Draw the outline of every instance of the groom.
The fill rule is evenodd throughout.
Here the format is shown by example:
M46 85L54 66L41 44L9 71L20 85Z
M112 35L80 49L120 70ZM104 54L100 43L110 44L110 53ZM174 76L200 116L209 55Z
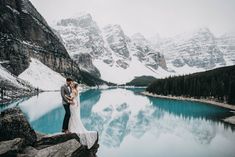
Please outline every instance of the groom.
M71 92L71 88L70 86L73 81L71 78L66 78L66 84L61 87L61 91L62 103L64 107L65 111L65 114L63 122L62 132L69 133L68 128L69 121L70 117L70 109L69 104L70 106L70 102L66 97L66 96L70 96Z

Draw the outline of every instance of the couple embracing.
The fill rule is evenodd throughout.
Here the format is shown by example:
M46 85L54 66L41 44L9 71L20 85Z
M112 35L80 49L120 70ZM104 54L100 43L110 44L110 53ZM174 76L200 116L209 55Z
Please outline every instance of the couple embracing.
M71 78L67 78L66 80L66 84L61 87L61 91L62 103L65 110L65 114L63 122L62 131L62 132L67 133L77 133L80 139L81 144L86 145L88 148L89 149L93 146L96 141L98 137L97 132L95 131L88 131L84 126L81 120L80 113L80 98L79 94L78 83L74 82Z

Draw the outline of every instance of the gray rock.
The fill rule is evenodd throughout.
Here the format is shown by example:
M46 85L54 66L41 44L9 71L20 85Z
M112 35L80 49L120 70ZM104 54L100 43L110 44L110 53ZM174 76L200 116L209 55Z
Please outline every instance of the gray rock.
M24 140L20 138L17 138L12 140L6 141L1 141L0 144L0 156L16 156L16 154L22 150L22 145L23 147Z
M69 157L74 156L75 152L81 147L81 145L76 139L72 139L61 143L59 143L55 145L48 146L44 148L40 149L36 149L33 147L29 147L25 148L23 152L20 154L18 154L18 157L62 157L60 156ZM76 155L79 155L79 152L77 152Z
M90 54L86 53L80 53L75 55L74 54L74 59L77 64L79 65L80 69L91 73L93 75L99 78L100 78L101 75L98 69L93 65L92 60L92 56Z
M65 142L50 146L51 147L47 147L43 149L41 149L37 151L36 152L35 157L58 157L63 156L68 157L72 156L73 153L81 147L81 145L76 139L72 139L70 140L69 140ZM33 153L35 153L34 151Z
M47 136L49 135L43 137L39 140L35 142L34 147L37 149L41 149L49 146L58 144L64 142L65 142L72 139L77 139L75 140L79 141L79 138L76 133L66 134L62 134L64 133L56 135L51 136Z
M28 145L33 145L36 141L37 139L35 131L32 129L29 123L25 117L22 111L18 107L14 107L14 108L7 109L0 113L0 141L7 140L11 140L17 138L22 138L25 140L25 144Z
M47 135L39 132L36 132L37 140L38 141L39 141L44 137Z

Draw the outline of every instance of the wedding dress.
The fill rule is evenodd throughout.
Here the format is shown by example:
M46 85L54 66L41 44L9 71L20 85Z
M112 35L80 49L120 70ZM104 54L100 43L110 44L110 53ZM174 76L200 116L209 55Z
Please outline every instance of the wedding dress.
M77 133L80 139L80 141L82 145L86 145L88 148L89 149L93 146L96 141L98 137L98 133L95 131L88 131L84 126L81 120L80 113L80 98L78 93L78 96L75 97L73 101L74 101L74 104L72 105L70 105L70 110L71 114L69 122L68 130L73 133Z

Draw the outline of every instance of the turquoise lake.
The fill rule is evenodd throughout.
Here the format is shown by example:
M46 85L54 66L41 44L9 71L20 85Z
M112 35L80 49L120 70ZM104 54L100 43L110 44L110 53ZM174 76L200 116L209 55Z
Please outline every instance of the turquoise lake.
M223 117L224 118L235 114L229 110L205 104L192 102L162 99L143 96L138 93L145 89L134 89L114 88L112 89L91 89L80 93L81 105L81 117L85 127L89 130L95 130L99 132L99 139L100 147L97 155L100 157L187 157L235 157L235 127L222 121ZM23 111L34 129L43 133L55 133L61 131L63 117L65 112L62 106L59 92L45 92L36 96L13 103L0 109L1 110L15 106L19 106Z

